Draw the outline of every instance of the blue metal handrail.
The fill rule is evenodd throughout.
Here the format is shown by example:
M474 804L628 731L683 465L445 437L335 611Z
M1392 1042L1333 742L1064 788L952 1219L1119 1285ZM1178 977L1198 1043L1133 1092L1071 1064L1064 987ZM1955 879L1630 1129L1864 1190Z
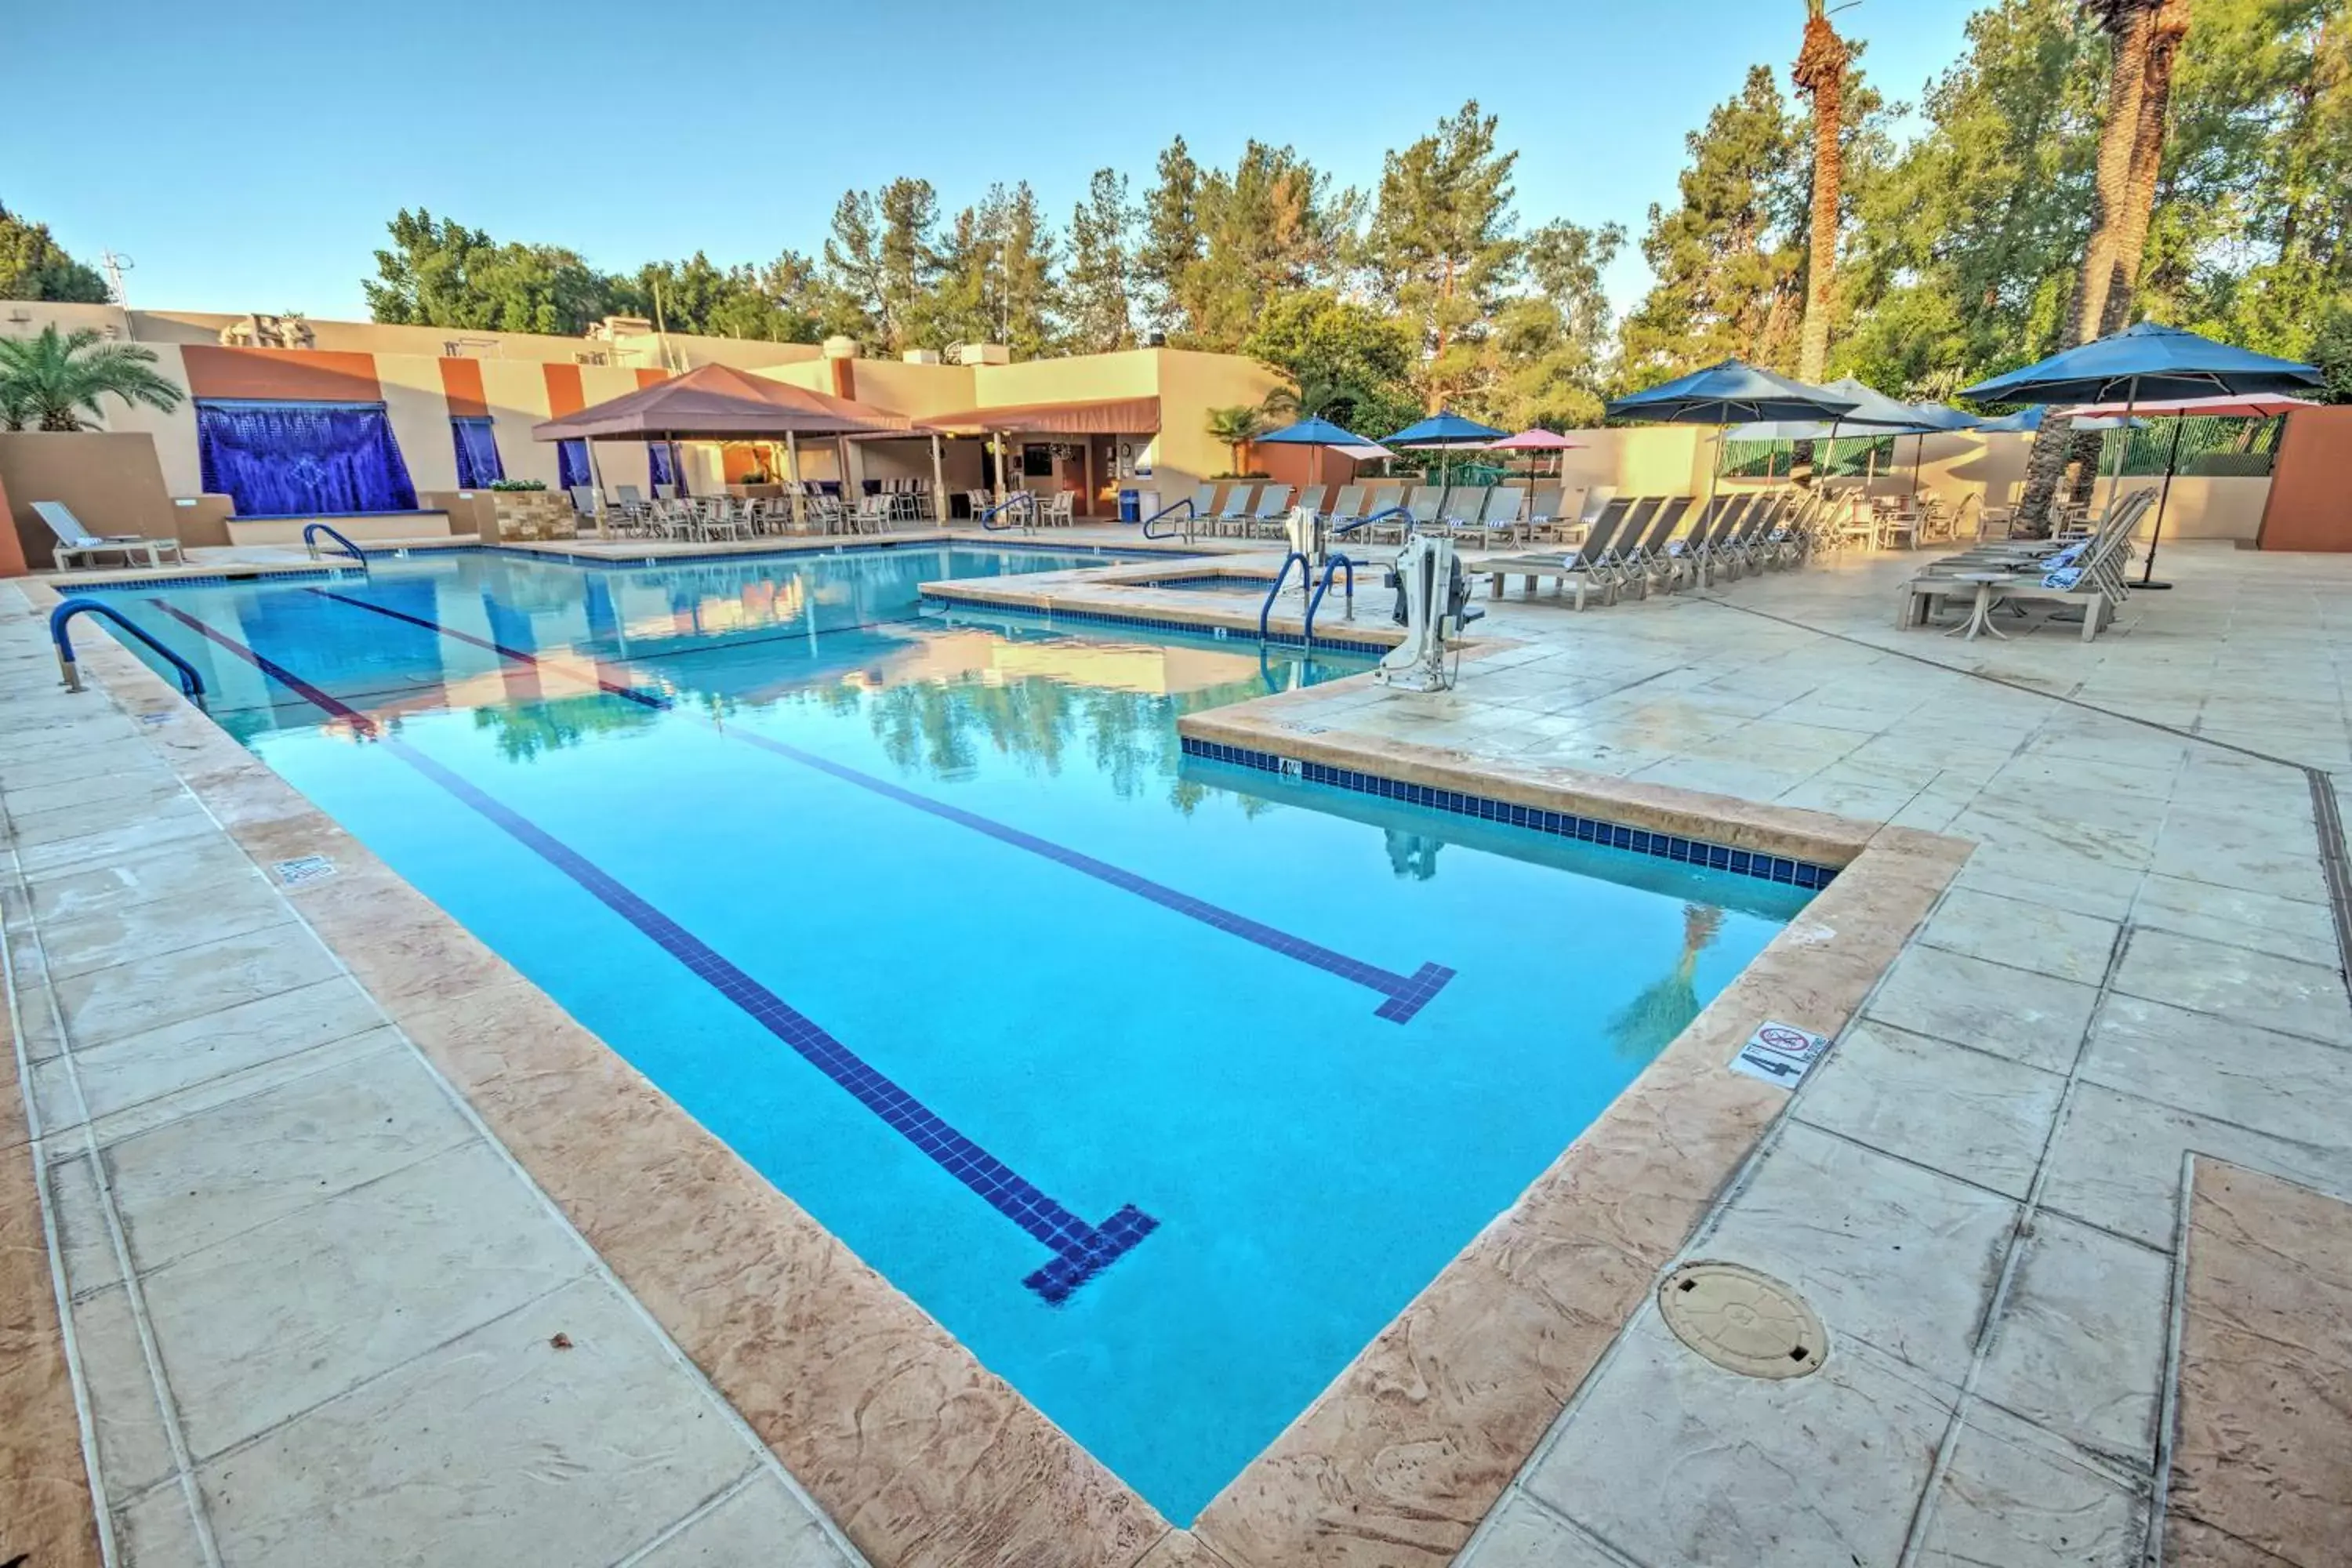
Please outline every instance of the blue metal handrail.
M1152 531L1152 525L1181 510L1184 511L1187 524L1198 520L1198 510L1193 498L1188 497L1180 500L1146 519L1141 523L1143 537L1148 540L1171 540L1180 536L1174 531L1157 533ZM1183 536L1189 538L1189 528Z
M1034 508L1034 497L1030 491L1021 490L1010 495L1003 501L984 510L979 520L983 529L989 531L1010 531L1016 526L1011 522L1000 524L992 521L1001 515L1016 511L1026 511Z
M1400 505L1358 520L1331 531L1333 537L1343 536L1377 522L1402 516L1407 521L1409 533L1413 516L1409 508Z
M1303 637L1310 649L1316 616L1331 584L1333 574L1344 568L1346 573L1344 592L1347 617L1352 620L1354 563L1346 554L1333 554L1328 560L1319 584L1309 603L1306 615Z
M364 569L368 564L368 558L365 552L347 536L329 524L319 521L313 521L305 525L302 533L302 542L312 559L319 559L320 552L315 542L317 535L323 533L341 546L344 552L360 562Z
M49 618L49 631L57 649L63 680L69 692L83 689L68 628L75 615L98 614L156 653L176 671L184 696L201 705L206 690L201 675L193 665L105 603L84 597L66 599L54 608Z
M1292 563L1297 563L1302 570L1302 584L1313 578L1313 565L1303 552L1293 551L1286 555L1280 571L1269 590L1261 609L1259 635L1262 644L1268 636L1271 611L1279 594L1286 584Z

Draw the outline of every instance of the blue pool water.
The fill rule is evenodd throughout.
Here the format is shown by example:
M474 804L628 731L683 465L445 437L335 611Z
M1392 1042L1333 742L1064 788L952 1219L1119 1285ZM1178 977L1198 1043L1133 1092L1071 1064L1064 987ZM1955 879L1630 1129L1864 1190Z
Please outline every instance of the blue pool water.
M125 592L111 602L205 671L221 723L629 1059L1175 1521L1190 1521L1753 956L1808 896L1793 889L1181 756L1177 716L1365 668L1218 642L944 621L919 613L919 583L1079 564L1055 552L929 548L613 570L477 553L380 563L371 578Z

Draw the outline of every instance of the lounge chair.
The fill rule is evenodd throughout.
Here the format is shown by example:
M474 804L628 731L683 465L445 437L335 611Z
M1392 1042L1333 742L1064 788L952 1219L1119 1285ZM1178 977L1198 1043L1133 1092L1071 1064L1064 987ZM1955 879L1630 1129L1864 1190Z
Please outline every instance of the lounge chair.
M58 541L52 553L58 569L74 570L73 557L98 554L121 554L126 565L136 564L134 557L143 554L149 566L161 566L166 558L184 563L185 556L177 538L152 538L130 534L96 535L81 523L66 503L56 501L34 501L31 508L50 529Z
M2093 641L2129 594L2124 569L2130 558L2130 531L2106 530L2076 541L2056 554L2029 567L2011 569L1990 564L1959 576L1939 574L1917 578L1906 584L1899 625L1907 627L1928 623L1938 602L1955 600L1976 601L1981 590L1994 602L2018 607L2021 600L2083 605L2083 642ZM1973 580L1981 576L1994 579L1989 584Z
M1439 512L1439 521L1448 533L1466 531L1476 533L1480 532L1484 502L1489 488L1483 486L1465 486L1448 488Z
M1646 597L1651 586L1662 582L1671 589L1677 576L1677 568L1667 548L1691 510L1696 498L1680 496L1664 498L1644 532L1629 549L1620 546L1624 566L1638 581L1641 595Z
M1606 603L1613 603L1622 580L1611 563L1616 543L1633 523L1636 503L1631 499L1610 501L1587 529L1582 542L1564 554L1536 554L1488 559L1474 569L1492 574L1491 595L1501 598L1509 577L1525 577L1528 596L1532 597L1538 579L1555 580L1562 592L1573 585L1576 609L1583 610L1589 592L1598 585Z
M1334 531L1344 529L1360 522L1368 515L1363 504L1366 488L1359 484L1341 487L1326 513L1327 521Z
M1409 515L1405 527L1406 533L1433 531L1439 529L1444 491L1441 487L1420 487L1404 505Z
M1326 502L1330 493L1330 486L1317 485L1308 487L1299 491L1293 504L1296 508L1305 510L1320 517L1324 512Z
M1247 537L1281 537L1283 521L1289 513L1294 489L1288 486L1268 485L1259 491L1256 506L1245 524L1244 532Z
M1501 534L1507 543L1516 542L1526 495L1525 487L1499 486L1487 492L1477 523L1483 547L1493 548L1496 534Z
M1526 527L1530 539L1541 539L1557 531L1564 516L1566 485L1557 481L1546 481L1536 485L1531 491Z
M1222 535L1230 531L1237 534L1246 534L1253 516L1252 504L1259 487L1250 484L1236 484L1227 488L1223 496L1218 511L1209 520L1212 532Z

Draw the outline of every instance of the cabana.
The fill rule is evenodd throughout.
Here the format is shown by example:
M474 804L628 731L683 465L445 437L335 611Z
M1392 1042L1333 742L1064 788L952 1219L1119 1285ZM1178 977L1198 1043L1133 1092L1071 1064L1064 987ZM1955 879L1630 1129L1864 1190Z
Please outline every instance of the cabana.
M591 479L600 499L604 489L594 466L593 443L602 438L650 442L782 440L787 457L788 477L794 484L794 515L799 516L799 439L809 437L836 440L919 434L912 421L879 408L716 364L703 366L624 395L532 426L533 438L546 443L575 439L587 443ZM931 437L936 503L943 505L945 493L938 435ZM841 452L841 473L849 473L845 447ZM601 504L597 514L600 534L604 527Z

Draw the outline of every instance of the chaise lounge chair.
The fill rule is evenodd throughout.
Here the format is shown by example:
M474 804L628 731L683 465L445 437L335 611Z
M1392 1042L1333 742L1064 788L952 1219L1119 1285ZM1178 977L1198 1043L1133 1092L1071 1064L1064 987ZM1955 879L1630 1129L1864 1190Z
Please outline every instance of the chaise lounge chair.
M177 538L151 538L129 534L103 535L91 533L65 503L57 501L34 501L31 508L51 530L58 541L52 553L59 570L76 570L72 558L84 555L120 553L127 565L135 564L134 557L144 553L148 566L162 566L166 557L184 564L186 557Z

